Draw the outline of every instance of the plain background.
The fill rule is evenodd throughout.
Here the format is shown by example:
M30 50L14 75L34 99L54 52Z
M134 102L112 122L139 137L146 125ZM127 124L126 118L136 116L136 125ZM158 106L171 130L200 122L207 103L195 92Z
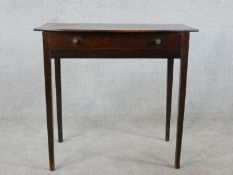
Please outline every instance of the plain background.
M232 54L233 46L233 0L201 0L197 1L183 0L116 0L69 0L65 1L59 0L42 1L30 0L0 0L0 139L0 174L51 174L48 170L47 144L42 49L42 38L40 32L33 32L33 28L48 22L133 23L183 23L198 28L200 33L191 33L190 44L187 94L181 167L178 171L172 168L175 146L175 135L179 66L179 60L175 61L174 74L171 143L164 142L166 75L166 60L158 60L62 60L62 69L64 132L65 142L61 144L55 144L57 169L56 174L169 174L232 174L233 150L232 126L233 118L233 58ZM56 124L55 126L55 142L57 141Z

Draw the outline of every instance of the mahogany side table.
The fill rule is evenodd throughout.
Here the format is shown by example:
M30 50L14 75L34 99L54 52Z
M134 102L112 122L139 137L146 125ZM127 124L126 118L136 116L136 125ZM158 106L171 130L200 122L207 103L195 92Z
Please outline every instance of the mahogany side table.
M180 168L180 162L183 126L185 103L187 72L188 61L189 37L190 32L198 32L197 29L181 24L108 24L66 23L47 23L42 26L34 29L36 31L42 31L43 37L44 64L45 86L46 105L47 117L48 144L49 156L50 170L55 171L54 150L53 117L52 92L51 63L51 59L55 59L55 75L56 89L57 111L58 136L59 142L63 142L62 119L62 106L60 58L108 58L115 59L113 58L132 59L134 58L167 59L167 91L165 140L169 141L172 94L173 72L174 57L180 60L179 96L178 109L176 143L175 160L175 168Z

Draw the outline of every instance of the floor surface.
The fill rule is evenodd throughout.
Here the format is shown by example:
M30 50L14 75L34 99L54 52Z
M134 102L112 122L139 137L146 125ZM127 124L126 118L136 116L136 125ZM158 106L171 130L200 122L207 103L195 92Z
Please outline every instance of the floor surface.
M0 124L0 175L30 175L63 174L100 175L140 175L144 174L149 175L153 175L157 174L164 175L178 174L191 175L220 175L229 175L233 174L233 168L232 164L233 160L233 139L232 135L233 131L232 122L229 118L221 118L219 115L219 119L198 119L192 120L186 119L184 127L184 134L181 164L181 169L177 170L173 168L175 145L175 118L172 122L171 133L171 142L164 142L164 120L141 120L137 119L127 120L106 120L102 119L97 121L88 119L82 120L64 121L64 143L57 143L57 129L55 121L55 149L56 171L51 173L48 169L47 140L46 124L45 121L21 121L17 121L2 120Z

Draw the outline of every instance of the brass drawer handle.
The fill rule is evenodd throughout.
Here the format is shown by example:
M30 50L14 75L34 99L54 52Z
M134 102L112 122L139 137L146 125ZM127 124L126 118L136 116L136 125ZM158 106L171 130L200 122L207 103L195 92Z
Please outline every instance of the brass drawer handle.
M80 39L78 38L73 38L72 41L73 44L78 45L80 43Z
M162 42L162 40L158 38L155 39L151 42L155 45L160 45Z

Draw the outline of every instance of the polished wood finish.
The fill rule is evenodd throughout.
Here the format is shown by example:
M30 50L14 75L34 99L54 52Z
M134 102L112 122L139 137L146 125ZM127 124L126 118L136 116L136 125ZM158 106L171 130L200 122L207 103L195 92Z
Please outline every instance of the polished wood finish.
M166 114L166 122L165 139L167 141L169 141L170 133L170 128L171 112L172 96L172 92L173 76L173 71L174 59L172 58L168 58L167 63L167 93Z
M48 33L43 33L43 41L44 59L44 68L45 84L45 88L46 104L47 122L48 141L49 156L50 170L53 171L55 170L54 153L54 143L53 124L53 112L52 93L52 85L51 66L51 62L49 46L49 38Z
M149 58L154 59L156 58L167 59L167 57L171 57L178 58L182 55L179 49L51 49L50 52L51 57L56 57L68 59L72 58L87 59L85 58L92 59L90 58L112 59L119 58L124 59L128 59L143 58L141 59Z
M63 142L63 138L62 123L62 99L61 92L62 94L61 89L61 73L60 62L60 58L55 58L55 79L56 89L57 109L57 117L58 133L58 140L60 143Z
M179 88L179 94L178 109L177 126L176 143L175 162L175 168L180 168L181 147L182 143L183 125L185 106L186 87L187 74L188 62L189 41L189 33L184 33L183 35L181 53L182 51L182 56L180 60L180 69Z
M189 32L196 32L199 30L183 25L163 25L141 24L59 24L52 24L46 24L41 27L34 29L37 31L43 31L44 59L45 85L47 119L50 171L55 170L54 155L53 121L52 90L51 67L51 59L55 58L55 78L56 86L57 108L58 134L59 143L63 141L62 124L62 108L61 85L61 76L60 59L63 58L110 58L133 59L138 58L142 59L147 58L155 59L158 58L167 59L167 92L166 115L166 129L165 140L169 141L170 128L172 93L173 70L174 58L180 59L180 74L179 97L178 107L177 130L175 160L175 168L180 168L180 162L182 138L185 103L186 84L188 59L189 39Z
M141 33L152 32L198 32L198 29L193 28L189 26L182 24L119 24L99 23L47 23L43 25L34 29L36 31L55 31L62 32L60 31L75 32L102 32L106 33L109 32L113 33L114 32L127 32L132 33L137 32Z
M47 32L50 33L50 51L51 57L68 58L119 58L161 58L176 57L180 57L181 37L181 33L177 32L157 33L95 33L97 32L90 33L58 32ZM154 41L156 39L161 39L161 44L155 44ZM74 45L73 41L74 39L78 39L79 43Z
M57 33L51 33L50 40L50 49L89 49L93 48L98 49L119 49L123 48L134 49L179 49L181 45L181 33L174 32L160 33L113 33L115 34L109 33L85 33L61 32ZM156 39L161 39L161 44L155 44L154 41ZM80 43L73 43L73 39L78 39Z

